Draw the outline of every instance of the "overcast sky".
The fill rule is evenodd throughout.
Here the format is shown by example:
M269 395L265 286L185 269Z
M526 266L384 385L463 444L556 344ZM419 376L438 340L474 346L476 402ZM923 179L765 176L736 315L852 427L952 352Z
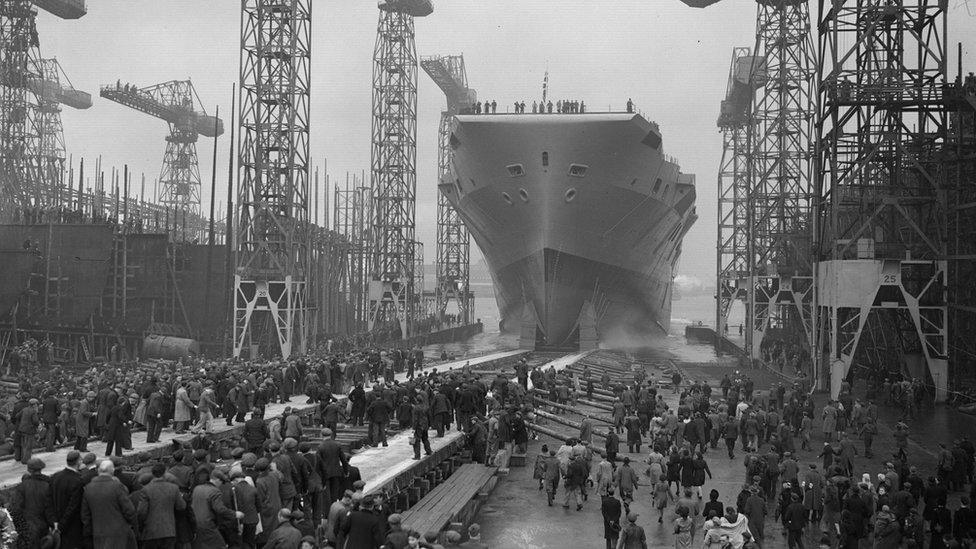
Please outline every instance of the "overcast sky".
M539 98L544 70L549 67L551 96L584 100L592 110L621 109L628 97L663 129L665 152L679 159L683 172L697 174L699 221L686 238L680 268L682 274L707 279L714 278L715 252L716 176L721 153L721 138L715 123L726 82L732 47L754 45L756 6L752 0L726 0L703 10L690 8L677 0L544 1L540 0L436 1L433 15L416 21L418 55L464 54L469 82L482 99L496 99L501 111L516 100ZM129 164L130 170L152 181L159 173L167 132L165 123L97 97L99 86L120 80L141 86L190 77L210 113L220 104L222 118L228 119L232 83L238 81L240 1L233 0L88 0L88 14L78 21L63 21L43 12L39 19L42 57L57 57L74 86L94 95L94 106L85 112L66 109L63 117L68 153L92 166L94 157L101 155L106 166ZM313 0L313 30L311 147L316 166L327 160L332 178L344 180L346 172L370 169L371 79L377 12L375 0ZM445 102L440 92L421 69L418 108L418 238L425 242L427 263L434 261L437 124ZM963 41L966 70L976 69L976 0L950 0L950 74L955 75L955 43ZM208 202L212 141L198 143L205 198ZM225 188L228 147L226 136L218 145L218 188Z

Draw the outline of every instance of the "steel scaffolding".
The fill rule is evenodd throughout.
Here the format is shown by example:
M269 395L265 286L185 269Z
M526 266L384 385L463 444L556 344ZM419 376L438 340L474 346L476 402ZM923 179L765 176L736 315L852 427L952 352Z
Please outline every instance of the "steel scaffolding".
M473 295L470 289L470 236L458 213L440 189L441 183L449 180L453 153L453 149L450 145L450 136L454 116L469 109L477 99L476 91L468 87L463 55L453 56L434 56L421 59L421 65L425 71L445 94L447 101L447 109L441 113L438 135L438 179L436 272L435 293L435 313L442 321L451 300L457 304L458 318L462 324L469 324L472 315Z
M757 94L752 112L749 142L748 252L750 280L748 291L746 350L752 359L771 359L796 363L801 355L808 355L813 331L813 274L809 243L812 189L809 159L812 143L812 90L815 62L807 0L759 0L757 14L755 55L763 60L768 80Z
M199 135L212 137L223 134L223 124L220 119L207 115L191 82L175 80L143 88L119 82L101 89L100 96L166 121L170 131L166 139L166 147L159 180L160 186L159 195L154 198L160 203L191 214L200 214L201 194L201 182L196 144Z
M362 186L362 177L347 173L345 187L335 189L333 225L334 231L345 238L348 243L346 264L348 269L345 286L343 292L350 306L350 332L356 333L366 330L369 318L369 302L368 289L371 276L368 268L372 245L369 212L371 208L371 188Z
M414 283L414 258L412 254L415 230L416 188L416 144L417 60L414 36L414 17L428 15L432 9L429 1L381 1L374 54L371 182L375 200L372 271L369 293L370 305L369 330L398 324L400 338L412 336L414 321L412 311L418 290Z
M723 150L718 177L718 195L717 266L716 333L722 335L726 333L730 311L735 301L746 302L748 296L749 264L748 227L747 223L749 190L748 153L748 138L752 104L756 88L765 85L765 65L761 59L752 57L750 48L733 48L726 97L722 102L720 115L717 124L723 134Z
M38 139L35 117L37 104L36 94L30 87L31 83L42 82L39 70L38 35L36 27L36 12L29 0L3 0L0 4L0 90L0 185L0 212L6 218L11 218L21 209L45 206L47 190L40 188L38 174L32 159Z
M309 189L309 126L310 104L311 0L242 0L242 51L240 82L239 200L240 216L236 237L239 248L235 281L234 326L234 355L239 357L246 344L273 354L275 346L282 357L305 352L308 336L307 280L310 260Z
M830 393L836 397L855 364L881 376L886 371L910 372L913 377L928 378L935 387L937 401L945 398L949 349L947 337L947 286L965 282L952 280L947 269L947 181L941 158L947 144L947 116L943 96L946 80L946 3L923 0L819 0L820 50L824 56L818 75L820 113L817 122L816 192L819 217L815 233L818 264L817 362L819 374L829 376Z
M971 282L976 279L976 76L972 73L964 77L960 66L956 82L947 93L946 101L950 116L948 143L944 152L941 178L946 181L949 192L948 243L948 270L951 283L948 287L950 359L949 368L950 382L959 382L965 375L971 379L976 371L976 338L971 337L976 331L976 286Z

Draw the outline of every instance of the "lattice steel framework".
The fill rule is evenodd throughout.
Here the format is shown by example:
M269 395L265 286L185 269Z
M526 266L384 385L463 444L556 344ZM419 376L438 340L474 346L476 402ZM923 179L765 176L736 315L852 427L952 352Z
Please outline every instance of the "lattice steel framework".
M99 91L102 97L168 122L169 131L159 179L159 193L156 198L159 203L169 206L183 215L197 216L201 215L201 182L196 144L200 134L210 137L223 134L223 124L221 120L207 114L190 80L174 80L141 88L119 82L113 85L105 86ZM190 235L183 233L184 238Z
M824 374L829 370L831 393L836 394L853 365L902 370L924 363L929 371L913 370L915 376L930 377L939 398L944 397L948 350L947 331L947 192L940 157L947 141L947 117L942 95L946 80L946 2L923 0L819 0L820 50L824 60L818 75L820 103L816 173L819 220L817 231L819 315L817 326L818 362ZM864 334L885 333L882 341Z
M751 52L750 48L733 48L726 97L722 102L718 125L723 134L723 150L718 177L717 274L716 326L718 335L725 333L731 307L736 300L745 301L747 296L746 285L749 277L748 216L749 173L747 167L748 126L754 90ZM748 71L744 75L740 72L745 64Z
M369 301L368 290L371 274L368 266L371 255L371 222L369 215L371 208L371 188L361 186L362 181L357 175L347 175L345 189L336 188L335 193L333 222L335 231L345 237L348 242L348 272L345 293L352 308L352 318L350 325L354 327L352 333L358 333L366 328L369 318Z
M473 296L470 290L470 236L460 217L443 192L437 191L437 234L435 300L436 313L442 320L451 301L457 304L459 318L463 324L469 323L472 315ZM420 65L445 94L447 101L447 109L441 113L438 135L438 189L450 172L453 152L450 144L450 135L454 116L469 109L477 99L476 92L468 87L463 55L424 57Z
M808 348L812 333L813 299L812 265L809 251L812 187L810 164L813 105L812 89L815 61L807 0L760 0L758 4L755 54L765 60L768 81L757 95L753 110L749 149L751 155L749 168L750 192L748 210L750 276L746 339L747 350L754 359L763 357L763 340L771 328L777 330L784 341L802 342Z
M310 229L308 221L310 80L311 30L311 0L242 0L242 52L240 82L239 200L240 212L237 234L239 249L235 280L234 355L239 356L247 343L265 345L268 352L275 343L282 357L304 352L308 338L307 276L309 263Z
M413 241L411 253L413 260L412 276L415 292L412 297L413 317L416 320L420 320L426 317L430 311L424 293L424 244L419 241Z
M36 169L32 161L38 138L35 120L37 102L35 94L30 88L31 83L40 81L38 48L39 44L36 22L36 13L29 0L1 0L0 5L0 184L0 216L9 220L17 210L44 205L45 191L38 185Z
M950 379L957 383L965 377L972 378L976 373L976 338L971 337L976 331L976 286L970 282L976 279L976 75L971 73L963 80L962 70L947 100L950 113L949 142L941 169L949 190L948 245L948 267L951 284L948 285L949 325Z
M56 194L61 189L64 177L66 153L61 115L61 107L59 99L61 88L59 63L54 59L40 59L39 64L42 90L37 96L37 102L35 118L38 140L33 163L44 188L53 190Z
M398 323L401 337L410 337L413 329L412 306L418 290L413 281L414 259L412 252L415 232L416 189L416 117L418 65L414 37L414 13L420 15L425 13L411 11L409 2L381 3L374 54L371 182L375 197L374 238L372 277L369 293L370 303L369 329L373 330L376 325Z

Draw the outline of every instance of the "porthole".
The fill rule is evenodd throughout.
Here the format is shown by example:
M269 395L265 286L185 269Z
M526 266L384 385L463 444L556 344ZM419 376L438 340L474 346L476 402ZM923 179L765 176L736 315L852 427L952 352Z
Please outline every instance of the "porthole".
M635 178L631 181L630 185L632 186L635 186L637 182L637 178Z
M575 177L581 178L585 176L589 166L578 164L570 164L569 175Z
M519 188L519 193L520 197L523 202L528 202L529 200L529 196L527 192L524 188Z
M657 178L653 187L653 193L658 193L660 189L662 183L662 179L661 178Z
M572 189L567 190L565 194L565 200L567 203L572 202L575 198L577 194L577 192L575 188L570 188Z
M503 191L502 196L506 203L510 204L508 205L513 205L513 201L511 197L508 193L504 192Z

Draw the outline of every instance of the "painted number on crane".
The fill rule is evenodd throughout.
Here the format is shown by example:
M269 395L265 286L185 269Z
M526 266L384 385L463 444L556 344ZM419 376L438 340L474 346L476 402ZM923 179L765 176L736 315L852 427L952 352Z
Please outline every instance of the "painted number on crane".
M899 274L882 274L882 285L900 285L899 278Z

